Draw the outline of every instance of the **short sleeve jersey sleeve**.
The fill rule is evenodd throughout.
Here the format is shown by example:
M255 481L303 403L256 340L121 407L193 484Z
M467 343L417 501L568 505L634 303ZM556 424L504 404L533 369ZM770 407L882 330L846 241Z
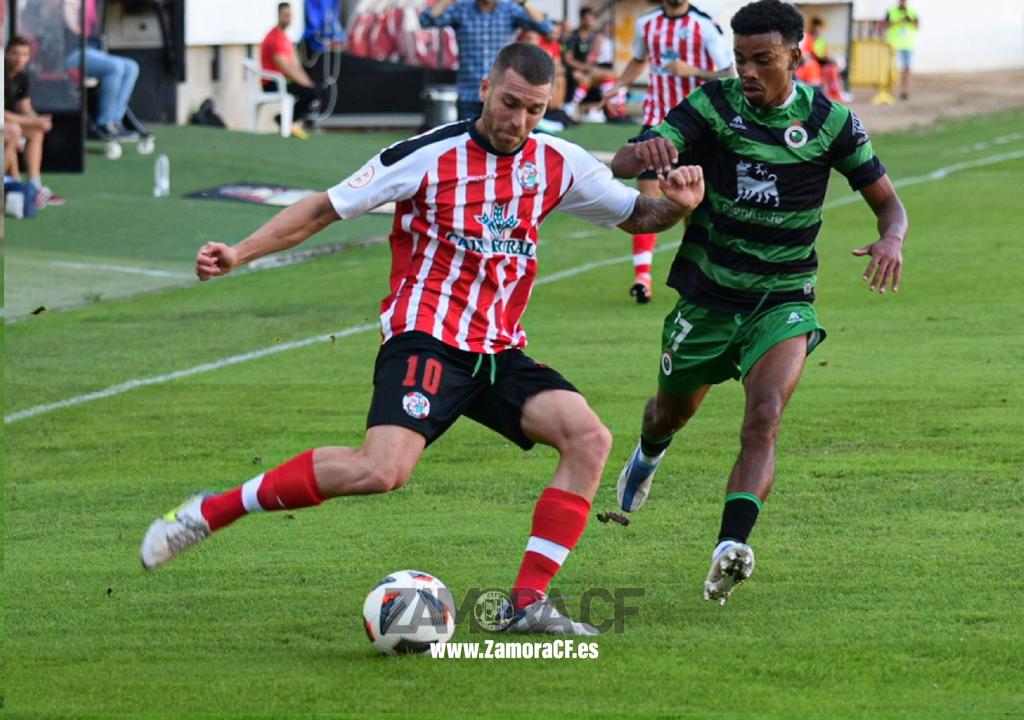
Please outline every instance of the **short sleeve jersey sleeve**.
M632 49L633 57L638 61L646 60L648 56L648 49L645 38L648 20L641 18L637 23L633 38Z
M702 88L698 88L680 103L668 112L661 123L645 133L638 136L637 140L645 140L657 135L671 140L680 154L691 150L711 131L710 125L701 113L696 109L691 101L694 97L703 94Z
M867 132L857 115L851 110L844 108L848 116L832 146L832 166L846 177L852 189L856 191L876 181L886 174L886 169L874 151Z
M564 157L572 178L572 184L557 206L559 210L565 211L594 224L607 228L614 227L628 219L633 211L639 192L614 179L609 168L584 149L566 141L557 147Z
M393 162L389 162L388 150L384 150L365 164L357 171L327 191L331 204L341 219L350 219L358 217L385 203L409 199L415 195L426 172L416 153L411 154Z
M714 64L716 70L723 70L733 65L733 50L731 46L725 39L723 32L716 22L710 19L700 18L703 48Z

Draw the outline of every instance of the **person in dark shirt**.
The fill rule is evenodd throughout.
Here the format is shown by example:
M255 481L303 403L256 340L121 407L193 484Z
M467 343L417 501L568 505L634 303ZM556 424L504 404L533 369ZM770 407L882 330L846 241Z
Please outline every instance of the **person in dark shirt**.
M43 184L41 178L44 136L52 129L51 116L38 114L32 106L30 98L30 83L27 70L31 57L31 44L23 37L14 35L8 43L5 52L5 92L4 113L5 135L5 175L11 165L14 170L12 176L18 177L17 152L24 142L24 156L28 180L36 189L36 207L63 204L64 200ZM7 145L13 145L13 155L9 159Z
M574 87L572 96L564 108L567 114L573 117L592 89L600 87L603 91L612 86L615 76L614 69L601 67L594 62L596 45L599 40L597 33L597 19L594 10L584 6L580 11L580 26L565 42L563 60L571 75ZM602 110L595 104L587 118L591 122L604 122L605 118Z

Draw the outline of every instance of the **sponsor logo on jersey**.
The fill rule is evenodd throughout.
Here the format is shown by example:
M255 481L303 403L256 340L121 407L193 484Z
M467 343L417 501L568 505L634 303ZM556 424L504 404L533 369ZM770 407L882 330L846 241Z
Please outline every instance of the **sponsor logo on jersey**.
M491 179L495 179L498 175L495 173L489 173L489 174L461 177L457 179L457 182L463 184L467 184L475 182L485 182Z
M536 189L539 185L539 176L537 166L532 162L528 161L519 166L515 174L516 180L523 190L528 192Z
M506 215L508 205L504 204L495 203L493 207L490 215L481 215L475 216L476 220L489 231L492 240L503 240L507 232L519 226L520 220L518 217Z
M462 249L487 256L498 255L516 255L526 258L534 258L536 253L536 245L530 240L513 238L505 239L490 239L470 238L450 232L445 235L447 240Z
M346 183L350 188L356 189L360 189L367 186L372 180L375 174L375 170L373 164L368 164L349 177Z
M405 412L411 417L415 419L424 419L430 414L430 402L424 395L419 392L414 391L406 394L402 400L402 405Z
M859 118L852 110L851 113L851 130L859 146L870 140L867 132Z
M806 129L799 125L792 125L784 130L784 140L789 147L796 149L805 146L809 139L809 135Z
M737 195L735 200L767 205L778 208L780 204L780 197L776 182L778 177L768 169L764 163L752 163L742 160L737 163Z
M652 66L652 70L659 74L673 75L669 67L673 62L680 59L679 53L671 49L663 49L661 52L661 58L662 62L661 66L657 67Z

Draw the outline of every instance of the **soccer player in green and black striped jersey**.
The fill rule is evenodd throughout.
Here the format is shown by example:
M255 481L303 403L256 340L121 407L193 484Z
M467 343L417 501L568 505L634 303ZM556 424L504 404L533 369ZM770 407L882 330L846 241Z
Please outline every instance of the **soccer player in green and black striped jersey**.
M826 337L813 306L817 264L815 247L830 170L835 167L860 192L877 217L878 240L852 253L871 257L864 275L872 291L898 290L902 263L901 248L908 229L907 215L857 116L847 108L792 80L805 22L794 6L775 0L759 0L742 8L732 19L736 77L704 84L668 113L664 121L619 150L612 164L618 177L635 177L646 169L664 175L679 161L702 167L706 190L704 200L692 215L667 281L681 296L665 322L658 391L645 407L640 442L619 477L618 496L622 509L633 512L646 501L655 471L675 433L692 418L711 386L733 378L742 380L746 394L740 453L728 480L720 533L704 589L705 597L723 603L754 568L754 553L746 542L774 480L776 439L783 410L796 387L807 355Z

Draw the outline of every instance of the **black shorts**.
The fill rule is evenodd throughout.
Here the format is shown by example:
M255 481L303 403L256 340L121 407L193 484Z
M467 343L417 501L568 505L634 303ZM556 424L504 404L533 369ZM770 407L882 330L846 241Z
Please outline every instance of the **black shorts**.
M535 361L518 350L509 350L493 355L485 355L461 350L447 345L428 334L414 331L400 334L392 338L381 347L375 363L373 397L367 419L367 426L396 425L414 430L425 437L428 445L443 434L459 417L464 415L499 433L527 451L536 444L526 436L521 427L522 408L529 398L546 390L579 391L558 372Z

